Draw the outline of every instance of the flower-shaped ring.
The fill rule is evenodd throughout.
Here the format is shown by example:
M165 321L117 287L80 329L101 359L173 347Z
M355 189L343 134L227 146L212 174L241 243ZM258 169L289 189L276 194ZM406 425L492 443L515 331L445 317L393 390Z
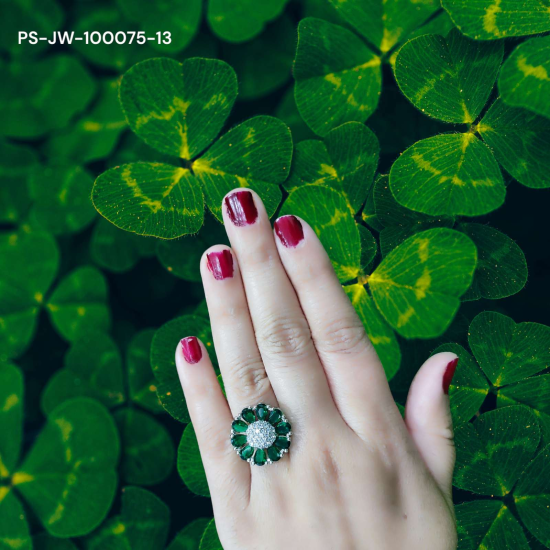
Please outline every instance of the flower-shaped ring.
M291 442L291 426L280 409L261 403L253 407L247 407L236 417L232 423L230 440L238 455L249 463L261 466L278 461L289 449Z

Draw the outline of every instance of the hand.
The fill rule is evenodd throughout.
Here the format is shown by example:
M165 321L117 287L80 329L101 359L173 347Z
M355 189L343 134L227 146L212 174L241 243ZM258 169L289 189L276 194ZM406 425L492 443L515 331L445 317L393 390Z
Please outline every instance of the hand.
M451 492L451 484L455 455L447 390L458 358L452 352L433 355L419 370L411 387L404 422L394 402L382 366L314 231L304 221L288 215L276 221L274 232L260 198L252 191L241 189L228 194L222 206L225 226L232 248L213 246L201 258L201 271L216 349L227 396L225 400L204 345L193 337L184 338L176 351L177 367L198 440L211 494L218 533L225 550L335 550L366 549L449 550L457 547ZM272 464L259 467L241 460L228 440L233 419L243 408L260 403L281 408L292 427L292 444L288 453Z

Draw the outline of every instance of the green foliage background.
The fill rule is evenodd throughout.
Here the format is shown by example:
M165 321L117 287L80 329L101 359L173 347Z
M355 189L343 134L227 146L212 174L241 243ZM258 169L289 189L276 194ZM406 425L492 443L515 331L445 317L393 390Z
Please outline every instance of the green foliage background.
M270 214L293 212L309 221L328 250L337 273L382 360L397 403L403 406L412 377L429 353L450 349L461 357L450 392L458 458L454 482L460 549L550 549L550 362L548 217L550 177L550 41L550 9L540 0L278 0L120 0L114 1L0 0L0 549L58 549L209 550L219 548L204 471L174 365L173 350L180 338L193 333L204 339L218 368L197 263L205 247L225 240L219 211L222 195L236 186L251 186L263 197ZM116 31L172 32L171 45L16 44L18 30L35 30L45 37L56 31Z

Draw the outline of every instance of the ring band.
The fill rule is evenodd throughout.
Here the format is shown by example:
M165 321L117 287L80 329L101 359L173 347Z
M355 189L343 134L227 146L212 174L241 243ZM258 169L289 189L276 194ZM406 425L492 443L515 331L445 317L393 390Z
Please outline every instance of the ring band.
M256 406L246 407L239 415L235 417L231 427L230 441L240 458L252 464L260 466L278 461L289 449L291 442L291 427L282 411L278 409L259 402Z

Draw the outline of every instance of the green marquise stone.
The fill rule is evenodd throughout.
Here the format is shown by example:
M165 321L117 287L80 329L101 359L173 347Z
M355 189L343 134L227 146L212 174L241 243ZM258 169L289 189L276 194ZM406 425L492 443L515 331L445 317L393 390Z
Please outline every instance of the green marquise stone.
M241 415L244 420L249 423L256 421L256 417L253 410L249 408L244 408L241 414Z
M254 457L254 463L258 465L262 466L266 463L267 459L266 453L264 449L257 449L255 454Z
M234 447L240 447L244 445L247 441L247 439L246 435L242 435L238 434L239 435L235 435L231 438L231 442Z
M254 452L254 448L248 445L247 445L239 452L240 456L243 460L247 460L253 456Z
M274 409L270 414L268 420L272 425L276 424L280 420L282 416L282 412L278 409Z
M248 428L248 424L242 420L236 420L232 423L232 427L235 432L245 432Z
M265 420L268 416L270 411L269 410L265 404L258 404L256 408L256 414L259 420Z
M275 446L272 446L268 448L267 453L268 457L274 462L278 461L281 457L281 455L279 451Z
M285 437L277 437L277 438L274 443L275 446L281 449L285 449L289 448L290 444L290 441Z
M276 433L280 435L284 435L288 434L291 430L291 426L289 423L283 422L277 425L275 429Z

